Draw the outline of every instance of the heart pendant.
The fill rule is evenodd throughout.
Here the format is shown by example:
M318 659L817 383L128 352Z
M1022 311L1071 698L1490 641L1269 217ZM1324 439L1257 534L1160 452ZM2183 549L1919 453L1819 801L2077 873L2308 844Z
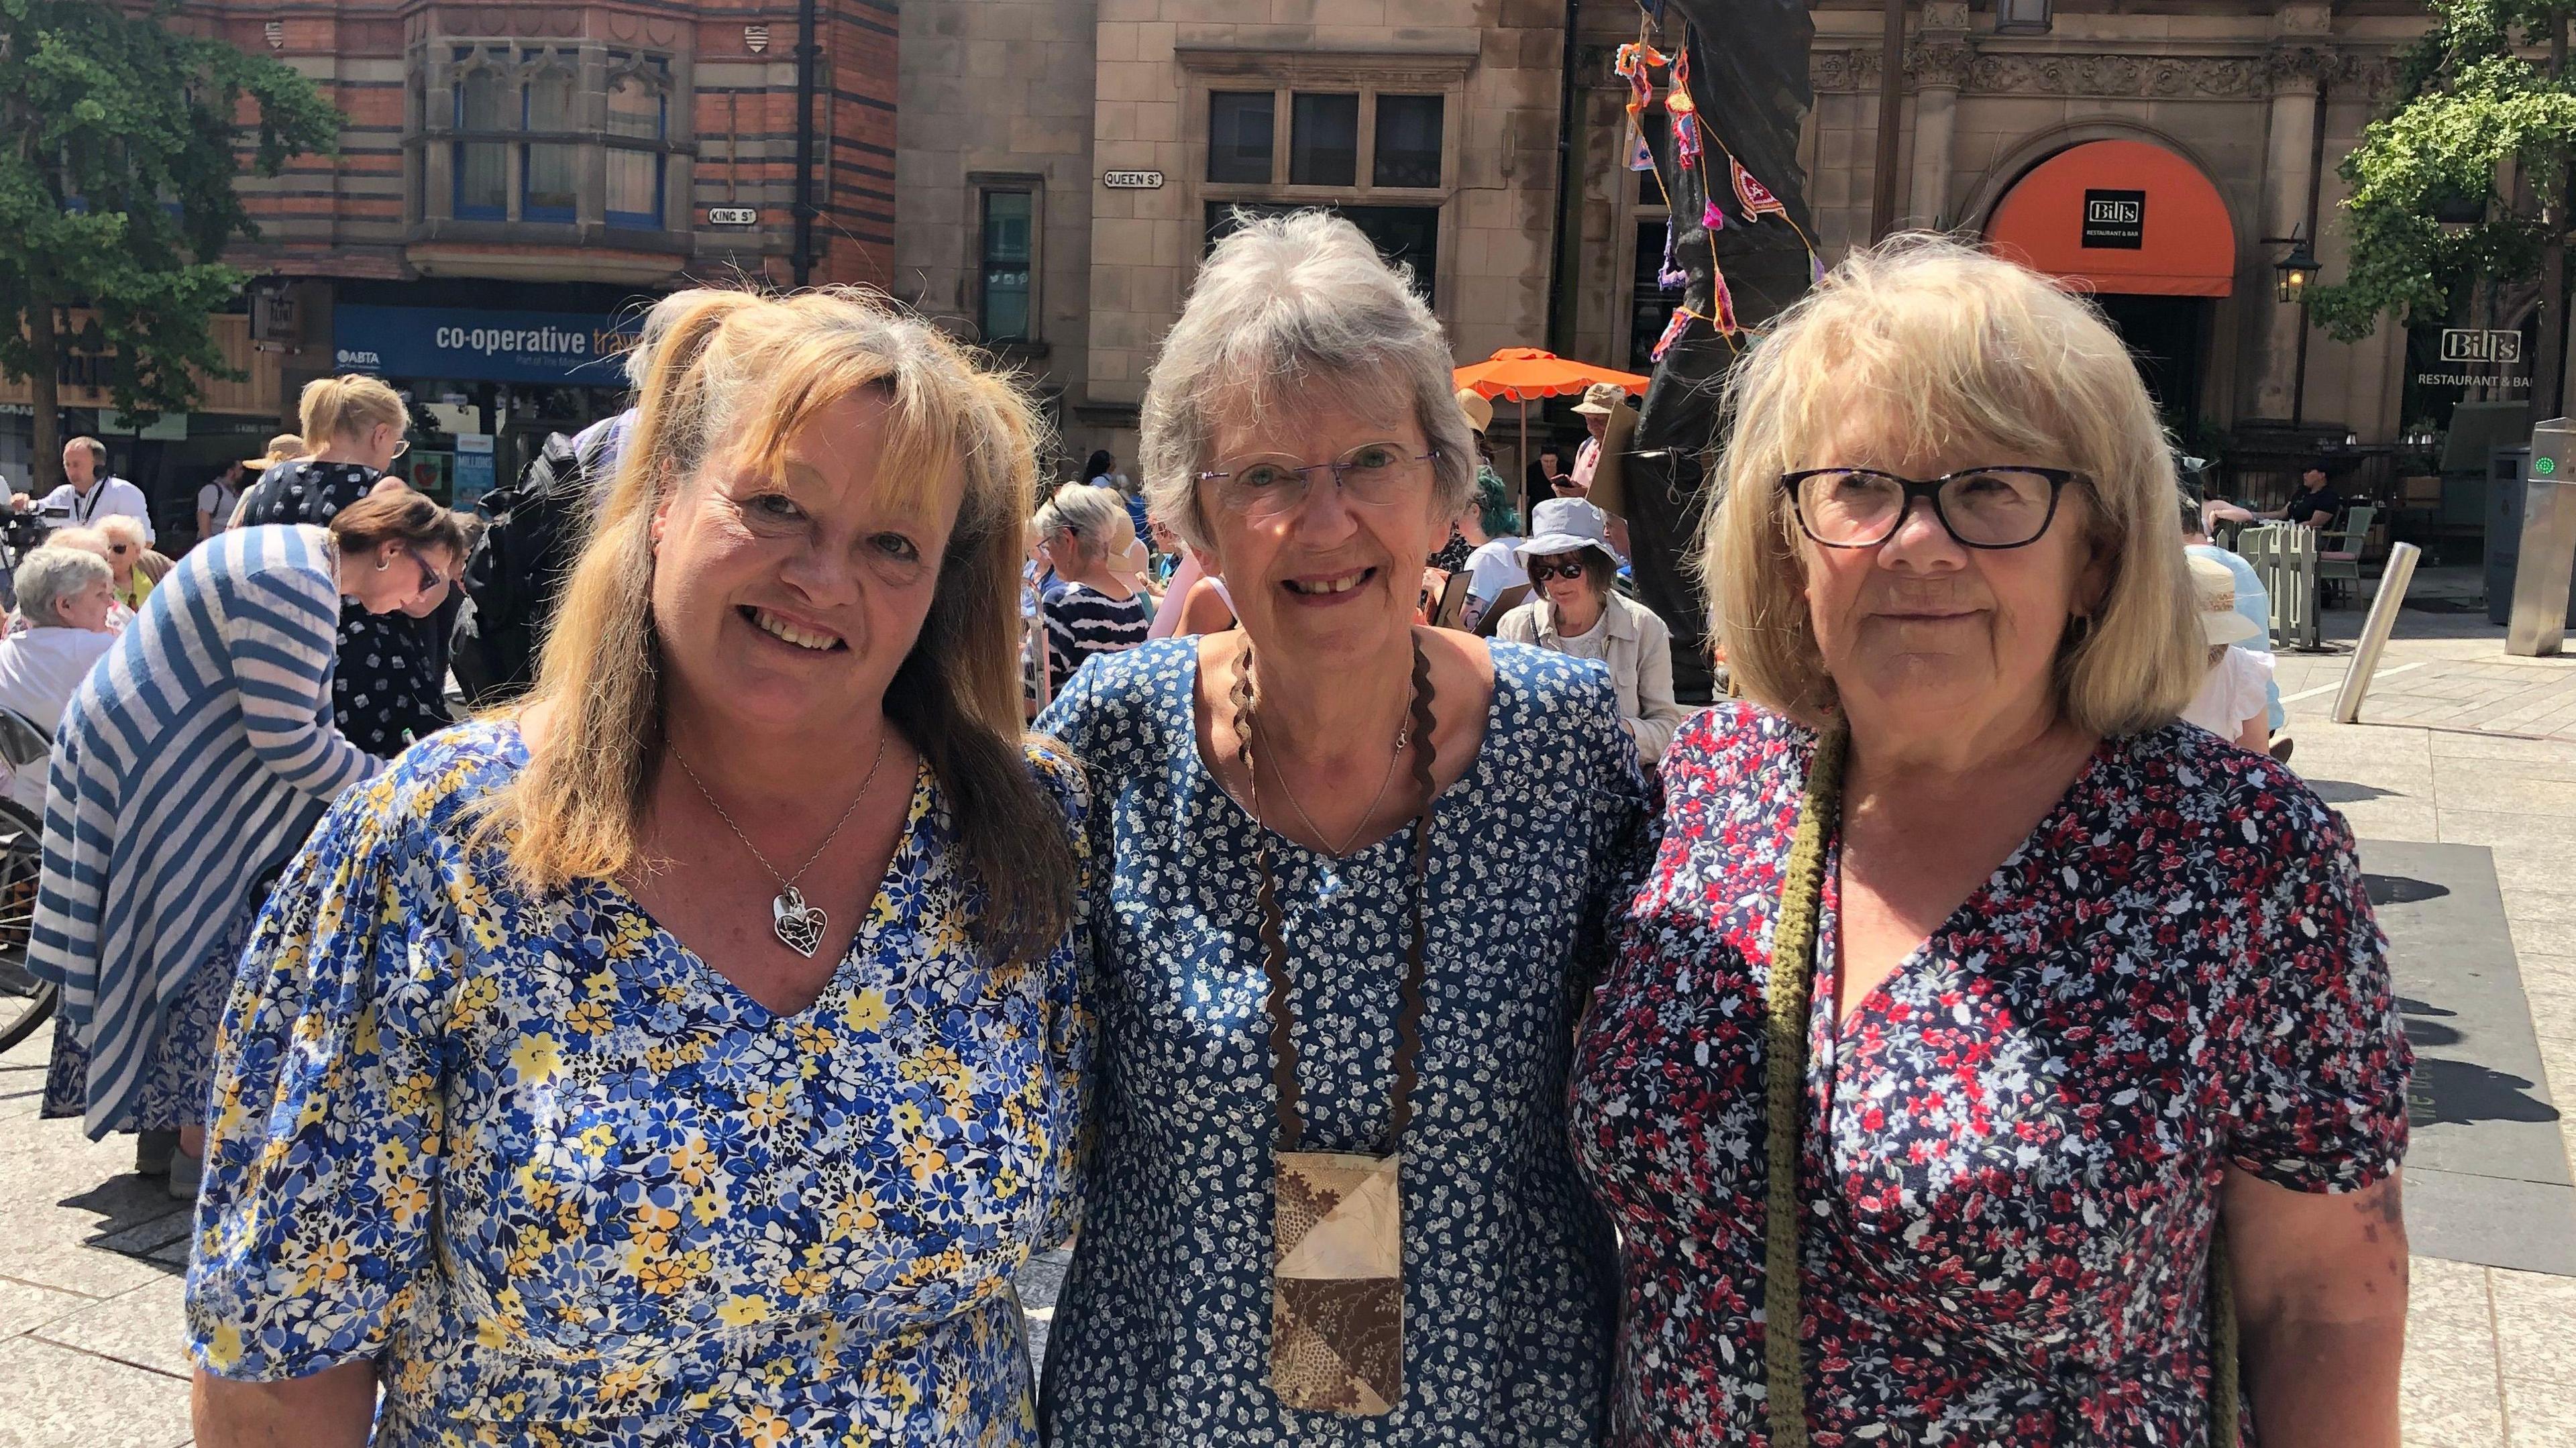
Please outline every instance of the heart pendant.
M774 933L783 944L807 958L812 958L821 944L827 923L827 913L806 903L797 889L791 884L773 901Z

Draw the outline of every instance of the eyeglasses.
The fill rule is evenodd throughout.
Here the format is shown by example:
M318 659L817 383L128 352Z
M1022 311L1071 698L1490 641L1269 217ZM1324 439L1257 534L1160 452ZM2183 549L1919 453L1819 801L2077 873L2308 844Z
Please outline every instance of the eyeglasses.
M396 441L388 460L399 459L407 454L411 445L408 439Z
M1536 562L1529 565L1528 572L1533 584L1543 584L1551 580L1560 578L1570 581L1580 580L1585 576L1586 570L1581 562L1569 560L1557 563Z
M1419 464L1439 457L1436 447L1419 455L1409 454L1401 444L1391 441L1358 445L1331 462L1302 465L1285 458L1257 458L1226 471L1196 473L1196 482L1216 484L1215 499L1220 509L1256 521L1269 521L1295 512L1306 502L1313 473L1329 472L1345 499L1358 506L1379 507L1400 501Z
M1964 469L1926 482L1868 469L1830 468L1787 473L1781 479L1803 533L1821 546L1862 549L1883 544L1896 533L1918 497L1929 502L1934 516L1952 539L1963 546L1983 550L2013 549L2036 542L2050 527L2063 488L2084 478L2072 470L2017 466Z
M115 555L121 556L133 551L133 545L126 543L116 543L110 545L110 552Z

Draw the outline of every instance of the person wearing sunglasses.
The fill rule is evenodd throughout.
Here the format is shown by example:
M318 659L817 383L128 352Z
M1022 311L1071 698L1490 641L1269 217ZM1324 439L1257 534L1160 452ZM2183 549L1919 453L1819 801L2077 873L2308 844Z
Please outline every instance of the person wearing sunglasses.
M1614 1321L1609 1227L1575 1182L1564 1125L1565 1061L1605 926L1641 864L1646 786L1607 679L1576 660L1413 622L1423 559L1475 498L1476 454L1441 324L1349 220L1313 211L1241 222L1208 256L1154 366L1140 416L1141 472L1152 508L1226 586L1239 627L1090 659L1036 725L1082 759L1092 784L1094 968L1101 1002L1097 1126L1084 1169L1085 1225L1050 1331L1039 1427L1058 1448L1316 1443L1532 1448L1596 1444Z
M91 1137L139 1130L138 1170L167 1173L172 1197L194 1201L213 1070L215 1029L263 893L255 884L285 862L340 791L380 767L331 726L328 692L343 598L374 614L433 607L464 548L458 517L418 493L373 497L339 512L329 524L232 529L188 553L159 584L157 605L136 616L72 693L56 728L28 969L62 986L61 1013L41 1109L46 1116L81 1116Z
M1583 1026L1571 1094L1577 1158L1619 1226L1626 1288L1610 1442L1621 1446L1825 1442L2143 1445L2255 1442L2270 1448L2396 1448L2408 1260L2397 1170L2407 1142L2409 1053L2349 827L2286 768L2176 720L2200 681L2207 648L2179 541L2173 457L2130 354L2096 308L2050 279L1962 245L1914 236L1855 254L1774 324L1729 375L1730 430L1700 560L1740 698L1702 714L1665 756L1664 852L1629 904L1616 958Z
M96 526L107 542L108 558L113 576L115 597L129 609L139 612L157 580L156 570L146 565L148 559L159 558L159 573L167 573L168 560L152 553L145 531L139 521L122 514L102 518Z
M1568 497L1539 503L1533 522L1533 536L1514 548L1535 596L1511 609L1497 624L1495 637L1601 663L1618 694L1622 723L1645 767L1651 769L1662 757L1673 735L1691 716L1674 698L1669 628L1658 616L1613 587L1622 560L1610 541L1610 515L1584 499Z
M270 467L244 495L236 514L236 526L324 523L380 486L400 482L388 472L408 450L409 413L398 392L379 379L355 374L315 379L301 393L301 432L308 454ZM353 605L344 611L333 696L340 729L359 747L386 759L451 722L443 694L459 590L441 590L430 617L398 612L378 616Z

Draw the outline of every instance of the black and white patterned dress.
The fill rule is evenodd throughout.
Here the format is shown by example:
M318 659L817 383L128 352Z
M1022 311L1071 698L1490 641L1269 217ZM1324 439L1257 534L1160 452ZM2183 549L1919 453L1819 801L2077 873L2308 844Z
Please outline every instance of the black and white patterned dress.
M1477 760L1439 800L1426 887L1426 1004L1413 1120L1403 1144L1404 1394L1390 1415L1348 1417L1282 1409L1270 1385L1274 1095L1256 904L1255 824L1209 773L1195 746L1196 640L1178 638L1094 661L1070 682L1038 727L1069 745L1090 769L1098 1019L1097 1132L1084 1177L1085 1227L1050 1329L1041 1429L1057 1448L1422 1444L1512 1448L1595 1444L1602 1426L1615 1297L1610 1230L1576 1178L1564 1111L1579 988L1605 961L1607 921L1627 898L1653 812L1610 688L1595 666L1516 645L1494 644L1495 696ZM1387 1120L1414 835L1408 828L1339 862L1275 836L1270 842L1290 946L1307 1150L1378 1150Z
M439 611L424 619L396 612L374 616L352 602L343 605L333 697L339 731L359 747L384 759L397 755L413 740L449 726L444 700L444 682L458 594L451 588ZM340 509L363 498L384 474L360 464L298 460L272 466L243 497L240 524L305 523L325 526Z

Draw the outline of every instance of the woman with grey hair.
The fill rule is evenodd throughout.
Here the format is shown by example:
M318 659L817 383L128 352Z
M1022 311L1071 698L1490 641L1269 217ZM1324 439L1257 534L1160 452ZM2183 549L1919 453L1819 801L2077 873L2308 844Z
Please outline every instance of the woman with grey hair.
M107 619L116 602L110 565L88 552L71 548L39 547L25 554L12 579L26 629L0 640L0 708L19 714L48 736L57 728L65 704L95 663L116 641ZM45 796L45 770L38 764L8 773L7 795L41 814Z
M1158 641L1088 666L1039 722L1087 763L1098 807L1090 818L1100 1036L1097 1125L1085 1175L1086 1228L1056 1313L1041 1398L1042 1430L1059 1446L1337 1443L1590 1444L1598 1438L1613 1325L1612 1236L1574 1176L1564 1112L1571 1031L1646 840L1646 787L1606 679L1566 657L1412 624L1422 561L1472 496L1476 458L1439 323L1348 221L1313 212L1243 223L1212 252L1152 374L1142 416L1142 472L1150 503L1228 586L1239 630Z

